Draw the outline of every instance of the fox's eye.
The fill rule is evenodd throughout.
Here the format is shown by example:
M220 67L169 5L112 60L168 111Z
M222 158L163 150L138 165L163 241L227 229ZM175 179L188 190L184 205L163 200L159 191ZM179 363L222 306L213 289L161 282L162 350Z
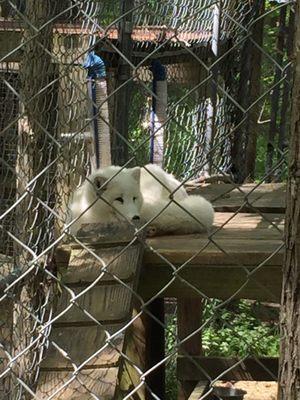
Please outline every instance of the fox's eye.
M124 201L122 197L119 197L114 200L117 201L121 203L122 205L124 202Z

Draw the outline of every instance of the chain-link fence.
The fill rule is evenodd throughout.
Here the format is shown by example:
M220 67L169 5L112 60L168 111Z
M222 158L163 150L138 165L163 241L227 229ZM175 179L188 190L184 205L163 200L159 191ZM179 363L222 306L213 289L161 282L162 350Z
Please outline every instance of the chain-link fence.
M284 244L285 187L290 108L291 62L295 22L294 3L286 1L138 0L43 0L0 0L0 142L1 206L0 255L0 399L164 399L189 399L230 398L228 393L244 396L230 381L277 381L279 333L277 328ZM213 227L211 207L199 195L211 202L215 210Z

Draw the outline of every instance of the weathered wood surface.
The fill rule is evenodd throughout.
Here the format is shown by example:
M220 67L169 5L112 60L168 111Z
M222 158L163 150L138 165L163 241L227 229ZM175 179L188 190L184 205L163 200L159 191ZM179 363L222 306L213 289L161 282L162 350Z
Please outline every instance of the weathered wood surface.
M70 266L64 272L62 269L64 282L69 285L73 283L88 282L93 282L101 276L99 283L105 282L106 284L116 282L116 278L127 281L133 279L135 272L135 261L137 253L139 250L139 243L134 243L124 251L124 246L115 246L113 249L109 248L101 248L93 247L93 249L74 248L73 250L68 265ZM62 261L61 259L57 260L60 265L61 262L63 267L64 266L66 254L61 253ZM105 259L105 265L100 261ZM124 262L124 255L126 255L126 262ZM122 252L123 257L119 256Z
M241 212L255 212L254 208L262 212L281 213L285 213L285 207L286 183L278 183L262 184L258 186L255 184L246 184L238 186L231 184L223 184L214 184L198 187L194 185L187 185L186 188L190 194L199 194L201 195L213 203L215 210L219 212L233 212L238 210Z
M210 236L212 240L208 239L206 234L156 237L147 240L147 244L151 247L145 251L144 264L149 265L158 265L164 262L162 260L156 252L160 254L174 265L180 265L191 257L195 257L190 261L189 265L240 265L238 266L247 265L253 266L257 265L279 249L282 244L283 224L283 216L279 214L267 214L267 218L271 223L264 220L262 216L254 214L238 214L216 213L216 220ZM282 261L282 250L268 261L267 265L281 265ZM218 229L226 222L226 224L219 231ZM153 248L155 252L150 249Z
M180 355L202 356L202 332L200 331L192 335L192 337L187 340L185 340L188 336L196 331L202 325L203 299L200 297L188 298L177 298L177 329L179 342L181 343L178 352ZM179 380L178 395L178 400L185 400L189 397L194 386L194 382ZM193 317L191 319L191 309L193 313Z
M140 373L139 371L147 371L146 362L146 331L147 327L145 323L145 319L142 317L134 319L134 320L126 330L122 353L127 355L121 360L118 377L118 383L114 399L117 400L123 400L126 395L139 386L141 382ZM141 400L145 400L145 385L141 385L132 397ZM134 303L133 317L136 317L140 310L140 303L136 300Z
M73 304L71 308L62 315L57 321L61 324L66 322L72 324L80 324L84 325L85 322L93 322L89 314L94 318L104 324L117 321L125 321L131 316L130 305L131 307L132 282L125 285L117 284L114 281L114 284L108 285L100 285L91 287L88 291L78 298L77 304ZM71 296L69 292L65 290L59 298L56 310L58 314L66 309L71 303ZM84 286L80 286L78 287L73 287L72 290L76 295L84 291L87 288Z
M189 400L199 400L206 392L208 385L208 381L199 381L196 385L194 389L188 399Z
M235 380L272 381L276 380L278 373L278 358L266 357L259 357L255 358L249 357L237 365L240 359L236 358L208 357L191 357L178 356L177 361L177 375L179 379L186 380L193 380L197 381L207 379L207 375L214 379L220 376L220 379L225 380ZM203 373L204 370L206 374Z
M147 393L146 400L151 400L154 398L164 399L165 393L165 364L158 365L165 356L165 317L164 298L156 298L144 308L143 320L146 327L145 335L146 345L146 352L145 357L146 371L156 366L146 378L146 383L149 390ZM155 394L155 396L151 394Z
M240 289L235 298L245 298L278 302L282 279L281 268L283 257L283 244L284 216L280 214L273 214L267 213L263 215L246 213L220 213L216 212L212 238L213 242L208 240L205 234L193 235L156 237L147 239L139 288L139 292L143 297L147 298L155 294L173 279L173 269L167 264L166 259L177 268L189 260L185 267L178 272L178 278L164 291L163 296L180 297L198 296L199 292L186 284L182 279L186 280L196 288L210 297L225 299L232 295ZM79 272L69 275L68 282L81 281L93 281L100 271L96 268L97 262L91 255L91 262L95 262L94 273L87 270L87 274ZM114 271L120 271L120 278L125 278L131 274L120 263ZM67 258L66 248L58 260L58 265L65 265ZM252 271L261 263L265 263L252 275L247 277L247 271Z
M84 368L96 367L101 368L117 366L119 362L119 353L122 349L123 341L123 335L111 340L110 344L105 346L106 335L103 327L99 326L61 326L53 328L50 339L49 349L41 365L42 370L59 370L64 369L73 370L72 364L78 366L82 363L88 360ZM123 327L120 323L115 325L105 326L111 335Z
M283 214L266 214L267 222L261 215L244 213L235 215L231 213L216 213L216 220L211 242L204 234L179 236L167 236L148 239L144 257L144 265L140 281L139 292L146 298L151 297L169 283L174 276L173 270L166 261L172 264L175 268L179 268L176 278L172 284L168 286L162 295L180 297L198 296L201 292L210 297L225 299L235 294L235 298L245 298L278 302L280 294L282 278L281 269L283 257ZM253 274L248 276L248 272L256 270ZM179 267L186 263L183 269ZM262 263L261 267L257 268Z
M281 266L264 266L248 279L246 271L239 267L231 265L224 266L206 265L194 265L185 267L178 275L171 285L169 285L170 281L174 278L173 271L168 265L160 265L156 266L150 265L145 267L142 271L138 292L146 300L161 291L160 297L197 297L205 295L210 298L227 299L231 297L235 299L251 299L261 301L269 301L278 302L280 298L280 294L282 282Z
M52 395L51 399L56 400L89 400L95 398L106 400L113 398L116 386L118 370L117 366L112 368L90 369L82 370L75 375L70 371L42 371L40 375L38 392L36 394L38 399L46 400Z
M124 331L112 339L107 337L120 331L131 319L134 299L133 292L137 287L140 266L143 249L139 239L135 240L134 229L129 228L127 223L120 223L116 225L108 225L94 224L83 226L78 235L85 248L77 243L72 243L70 256L66 247L57 252L56 258L62 278L62 294L59 298L54 315L62 314L55 322L50 336L49 347L41 366L43 374L38 386L38 394L45 397L67 383L67 379L72 376L70 372L83 363L81 372L66 388L53 398L57 399L70 400L75 398L86 399L92 398L90 391L98 398L105 399L113 399L117 385L119 369L124 366ZM82 293L74 302L73 297ZM92 281L93 285L89 287Z
M126 221L122 222L104 224L98 223L94 223L82 224L76 235L76 236L80 241L96 248L103 248L107 246L113 247L122 244L124 245L129 243L133 240L136 233L136 229L134 225L130 224ZM77 242L71 242L71 248L82 248L82 244Z

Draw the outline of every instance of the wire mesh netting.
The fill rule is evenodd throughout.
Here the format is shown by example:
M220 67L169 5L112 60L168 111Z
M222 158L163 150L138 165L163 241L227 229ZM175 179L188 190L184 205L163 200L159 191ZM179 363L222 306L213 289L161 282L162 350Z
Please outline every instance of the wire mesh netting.
M295 19L294 1L185 0L122 0L113 2L108 0L0 0L0 220L0 399L163 399L188 398L195 388L199 399L226 398L215 387L224 382L247 380L277 381L279 334L277 326L283 252L287 146L289 141L290 90L293 71L291 65Z

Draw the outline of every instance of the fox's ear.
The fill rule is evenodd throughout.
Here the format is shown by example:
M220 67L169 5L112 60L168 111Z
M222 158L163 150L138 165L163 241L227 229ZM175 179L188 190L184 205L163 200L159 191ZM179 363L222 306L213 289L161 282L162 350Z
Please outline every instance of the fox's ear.
M139 183L140 181L140 173L141 169L140 167L136 167L131 169L131 174L134 179Z
M93 180L93 183L97 191L98 192L102 192L106 190L106 186L104 187L102 187L103 185L107 180L107 178L100 176L95 176Z

